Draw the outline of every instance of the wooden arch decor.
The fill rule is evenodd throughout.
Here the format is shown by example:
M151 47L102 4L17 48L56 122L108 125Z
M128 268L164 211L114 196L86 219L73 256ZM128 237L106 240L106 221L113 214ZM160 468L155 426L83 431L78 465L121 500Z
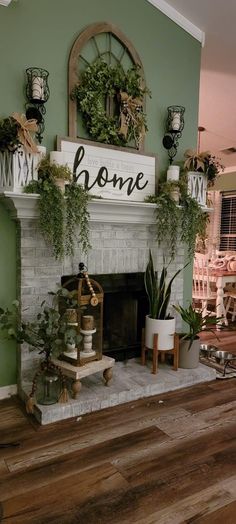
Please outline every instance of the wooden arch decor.
M97 35L104 33L111 33L123 46L130 57L134 64L139 65L141 74L144 80L144 73L142 63L138 54L132 44L118 28L112 24L104 22L89 25L79 36L78 36L73 45L70 54L68 66L68 80L69 102L68 112L69 118L69 137L73 138L77 138L77 105L76 101L71 100L70 94L73 88L78 81L78 73L77 66L79 57L83 48L88 41Z

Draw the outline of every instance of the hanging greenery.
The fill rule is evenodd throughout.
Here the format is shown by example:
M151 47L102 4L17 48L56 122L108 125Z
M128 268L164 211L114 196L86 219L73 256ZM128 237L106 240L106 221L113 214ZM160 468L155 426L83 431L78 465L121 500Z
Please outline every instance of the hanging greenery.
M24 188L24 192L29 193L38 193L40 197L39 200L39 227L46 242L52 245L55 258L60 260L65 256L73 256L77 237L83 253L87 253L90 247L89 238L89 213L87 208L90 196L86 190L81 186L73 181L72 174L68 166L59 165L52 163L47 159L43 159L39 165L38 172L38 181L32 181ZM57 179L62 179L69 182L66 186L65 195L56 183Z
M74 182L73 182L67 186L66 191L66 205L65 228L66 233L65 238L65 251L67 255L73 255L74 250L75 232L77 228L79 231L79 241L83 252L86 254L90 245L88 240L89 236L89 222L88 224L89 216L88 209L87 209L89 197L88 192L84 190L82 186Z
M147 130L146 115L143 110L143 101L145 93L151 94L147 87L143 87L143 81L140 72L140 67L136 65L129 69L125 72L120 64L113 66L100 59L98 59L83 72L79 82L72 91L71 98L77 101L78 109L81 113L84 124L89 134L93 139L104 143L123 146L133 141L138 149ZM107 114L106 107L108 98L113 102L114 110L112 115Z
M171 192L173 188L171 183L162 184L158 195L150 195L144 201L158 204L155 211L156 219L156 237L159 243L164 243L170 254L171 258L175 258L179 241L187 245L189 259L194 255L195 247L196 237L204 238L206 231L206 226L209 219L208 213L204 212L196 200L187 194L187 184L183 179L179 182L175 182L175 186L179 188L180 200L179 204L172 199Z

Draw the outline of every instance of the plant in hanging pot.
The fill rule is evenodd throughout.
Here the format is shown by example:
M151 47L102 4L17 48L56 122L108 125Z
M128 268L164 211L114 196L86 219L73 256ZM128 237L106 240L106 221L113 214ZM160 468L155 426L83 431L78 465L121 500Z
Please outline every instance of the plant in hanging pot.
M203 311L194 309L191 303L185 308L179 305L175 305L173 306L176 311L181 317L184 322L187 329L186 332L180 334L180 344L179 367L187 369L193 369L197 367L199 363L200 345L199 333L203 331L211 331L214 333L213 327L220 323L223 317L216 317L209 313L203 316Z
M148 297L149 305L149 315L146 316L145 323L145 346L148 348L153 349L153 340L154 334L158 334L158 350L166 350L173 349L174 344L175 320L168 311L172 288L172 283L182 270L184 268L180 268L169 281L167 280L168 266L164 265L161 272L160 279L154 268L153 260L151 251L149 251L149 259L144 276L145 289Z

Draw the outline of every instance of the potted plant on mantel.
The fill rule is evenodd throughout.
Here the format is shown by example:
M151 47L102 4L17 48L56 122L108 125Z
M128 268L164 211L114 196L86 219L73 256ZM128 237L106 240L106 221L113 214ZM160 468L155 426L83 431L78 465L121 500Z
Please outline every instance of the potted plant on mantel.
M217 178L219 173L224 170L224 166L221 164L219 159L213 155L208 151L202 152L198 152L191 149L187 149L184 154L185 160L184 167L188 174L188 186L189 194L198 201L199 205L206 206L207 202L207 189L213 186Z
M212 328L222 320L222 317L216 317L209 313L203 316L203 311L194 309L191 303L185 308L179 305L173 305L174 309L178 312L187 327L187 331L180 334L179 359L179 368L192 369L197 368L199 363L200 345L199 333L203 331L214 331Z
M163 267L162 269L160 278L158 278L158 274L154 269L153 259L151 251L149 251L149 259L144 276L145 289L148 297L149 305L149 315L146 316L145 323L145 346L150 349L153 349L153 342L154 334L158 334L158 350L169 350L174 348L174 341L175 325L176 323L175 318L171 316L168 310L171 294L172 284L174 280L184 268L180 268L167 283L167 279L168 265Z
M54 255L57 260L61 260L65 256L73 256L77 236L82 250L85 255L90 247L89 238L89 220L88 203L91 197L85 189L73 180L73 175L68 166L57 164L44 157L39 164L38 169L38 180L32 181L24 187L24 193L35 193L39 194L39 226L42 234L46 242L52 246ZM63 186L66 181L65 195L57 183L58 179L63 179Z

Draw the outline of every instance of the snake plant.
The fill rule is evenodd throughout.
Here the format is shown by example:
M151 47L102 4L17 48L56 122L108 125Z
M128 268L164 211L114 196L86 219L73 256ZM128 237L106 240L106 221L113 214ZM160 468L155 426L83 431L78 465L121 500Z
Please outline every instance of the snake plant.
M149 259L144 276L144 280L145 288L148 298L149 302L149 314L150 318L157 319L166 319L170 317L167 314L167 310L169 305L171 294L172 284L174 280L184 268L180 268L168 282L167 280L169 263L168 265L164 265L161 271L160 277L159 279L158 273L154 269L152 254L150 249L149 254Z

